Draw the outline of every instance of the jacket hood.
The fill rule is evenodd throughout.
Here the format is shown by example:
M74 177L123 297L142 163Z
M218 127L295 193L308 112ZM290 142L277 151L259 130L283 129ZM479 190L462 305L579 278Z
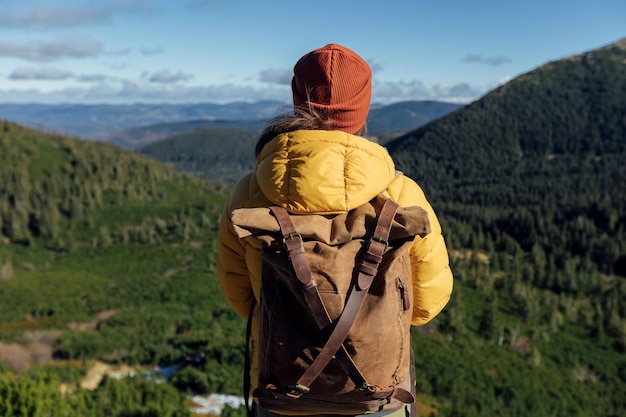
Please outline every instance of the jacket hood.
M293 213L336 213L345 212L365 203L383 191L395 176L395 165L385 148L364 138L340 131L300 130L279 135L265 145L259 155L255 172L256 179L263 194L273 203L283 207Z

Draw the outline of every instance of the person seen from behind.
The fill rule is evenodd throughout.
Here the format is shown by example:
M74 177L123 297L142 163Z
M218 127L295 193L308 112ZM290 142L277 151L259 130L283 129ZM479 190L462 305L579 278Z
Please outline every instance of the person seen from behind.
M338 44L329 44L304 55L296 64L292 81L293 112L272 119L259 137L255 150L257 164L255 170L239 180L232 190L220 220L218 250L218 278L223 292L231 307L243 318L247 319L253 306L252 325L252 364L250 372L251 392L257 387L258 360L256 356L261 278L261 250L244 239L239 239L233 227L231 213L238 208L281 206L293 214L329 214L345 213L366 203L381 193L403 207L419 206L427 211L432 232L424 237L416 237L410 249L413 298L412 325L418 326L426 324L440 312L450 299L454 278L449 266L447 249L438 219L419 185L396 169L393 161L384 147L365 138L367 117L370 108L372 75L369 65L353 51ZM256 417L270 417L276 414L254 403ZM387 415L405 417L406 410L402 409ZM295 415L312 415L317 412L299 412Z

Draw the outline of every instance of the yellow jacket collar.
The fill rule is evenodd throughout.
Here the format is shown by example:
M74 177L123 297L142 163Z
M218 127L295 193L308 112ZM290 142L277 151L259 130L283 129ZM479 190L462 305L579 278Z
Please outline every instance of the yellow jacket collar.
M379 145L364 138L339 131L299 130L279 135L265 145L259 156L255 172L257 181L264 195L275 204L279 205L294 213L335 213L348 211L365 203L384 190L395 176L395 166L386 149Z

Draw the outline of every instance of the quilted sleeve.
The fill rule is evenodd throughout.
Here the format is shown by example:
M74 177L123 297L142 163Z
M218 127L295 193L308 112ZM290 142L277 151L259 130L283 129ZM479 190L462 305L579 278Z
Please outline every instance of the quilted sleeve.
M417 326L426 324L431 320L443 309L450 299L453 287L453 275L449 265L448 252L439 222L435 213L418 184L404 175L398 175L390 185L387 191L390 197L401 206L410 206L417 205L423 208L428 212L431 229L430 233L422 238L417 236L411 248L411 266L413 282L413 305L412 324Z
M237 236L234 231L230 215L232 211L237 205L236 199L245 194L245 190L235 187L224 209L220 219L218 241L217 256L217 274L220 286L229 304L239 316L247 320L254 297L250 276L246 261L246 249L243 243Z

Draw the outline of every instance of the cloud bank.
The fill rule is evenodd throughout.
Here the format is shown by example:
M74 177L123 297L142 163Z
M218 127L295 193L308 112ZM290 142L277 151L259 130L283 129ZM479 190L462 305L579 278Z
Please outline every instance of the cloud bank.
M497 56L485 57L479 54L469 54L461 61L467 63L475 63L482 64L490 66L495 67L512 62L510 58L506 56Z
M0 96L3 102L80 103L160 103L207 102L224 103L238 101L276 100L288 103L291 99L292 68L275 68L262 70L241 84L209 84L197 82L195 74L176 69L144 70L136 75L126 71L134 65L132 60L156 58L169 52L162 46L132 45L132 39L125 45L109 48L100 40L81 33L68 34L68 30L77 31L96 25L114 25L122 16L137 15L144 17L160 13L155 2L148 0L117 0L94 2L83 0L44 4L43 0L18 2L0 0L0 33L15 33L14 37L0 37L0 61L4 61L0 70ZM478 87L463 83L448 85L430 84L418 81L398 82L376 82L377 75L385 70L377 62L369 61L374 77L372 102L382 104L411 100L434 100L461 103L472 101L486 92L488 87ZM496 66L511 62L506 56L486 57L479 55L467 55L462 62ZM191 0L195 6L209 7L218 4L219 0Z
M4 10L0 15L0 26L7 28L42 28L46 29L74 27L97 23L109 22L115 15L122 14L150 13L155 10L151 2L126 0L101 2L106 4L91 3L83 5L62 5L52 6L41 4L32 6L28 10L20 6L18 1L10 5L3 5Z
M78 35L68 35L58 39L47 42L40 41L14 42L0 42L0 57L16 58L34 62L47 62L56 61L65 58L82 58L93 57L102 53L103 49L102 43L96 40L86 37Z
M88 103L168 103L205 102L224 103L242 101L274 100L288 103L291 99L290 84L275 82L271 76L265 84L246 85L232 84L210 85L189 85L191 75L165 70L143 75L139 81L95 75L79 75L48 67L39 69L23 67L15 70L8 76L13 80L44 80L50 82L60 82L70 80L81 83L71 86L60 86L56 88L44 90L36 88L25 90L0 89L0 94L5 102L32 102L51 103L55 102ZM437 85L415 81L398 83L386 82L373 84L372 103L387 104L401 101L424 100L464 103L472 101L486 93L488 89L475 87L465 83L449 85Z

